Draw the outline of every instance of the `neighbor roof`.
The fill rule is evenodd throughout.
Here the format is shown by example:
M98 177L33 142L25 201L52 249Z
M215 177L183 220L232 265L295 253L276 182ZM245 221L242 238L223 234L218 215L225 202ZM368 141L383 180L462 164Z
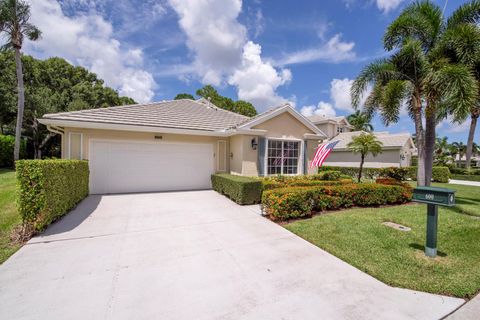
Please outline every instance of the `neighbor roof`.
M74 121L113 124L184 129L194 130L215 131L222 130L233 127L250 119L249 117L228 111L217 107L204 99L197 100L183 99L145 104L141 104L94 109L51 114L44 114L43 119L51 120Z
M350 124L346 118L347 117L342 116L332 117L327 117L323 115L313 115L306 118L310 119L309 120L315 124L319 124L331 122L334 123L341 123L342 121L346 123L347 126L350 126Z
M414 148L413 142L410 133L405 133L391 134L387 132L372 132L377 138L377 139L383 143L383 148L392 148L390 149L400 148L404 146L408 143L410 143L412 148ZM352 141L352 138L366 132L362 131L356 131L352 132L347 132L341 133L329 140L331 141L335 141L339 140L340 142L335 146L334 150L347 149L348 143Z

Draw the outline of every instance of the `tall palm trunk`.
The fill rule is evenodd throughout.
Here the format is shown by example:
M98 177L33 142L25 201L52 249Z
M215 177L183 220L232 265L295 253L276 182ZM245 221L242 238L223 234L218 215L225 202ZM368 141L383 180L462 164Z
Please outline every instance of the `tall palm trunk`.
M478 118L480 115L480 108L477 108L471 115L471 121L468 138L466 152L466 170L470 169L471 165L471 159L473 147L473 142Z
M363 168L365 156L366 155L362 153L361 156L361 160L359 169L358 180L359 184L361 181L361 180Z
M17 161L19 159L21 139L21 134L23 121L24 107L24 92L23 73L21 57L20 48L16 47L15 50L15 57L16 67L17 83L18 99L17 114L17 118L15 132L14 158L14 161Z
M417 163L417 186L425 186L425 133L423 127L422 120L421 105L421 101L418 95L415 100L416 102L416 106L417 112L415 112L414 117L415 128L416 136L417 158L418 158Z
M425 186L430 186L432 177L434 148L435 146L436 131L435 133L436 121L435 108L430 105L426 109L425 116L426 120L425 137Z

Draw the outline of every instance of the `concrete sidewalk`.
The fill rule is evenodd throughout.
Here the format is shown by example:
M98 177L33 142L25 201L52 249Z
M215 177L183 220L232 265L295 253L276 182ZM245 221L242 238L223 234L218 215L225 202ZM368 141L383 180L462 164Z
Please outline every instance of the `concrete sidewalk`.
M445 319L450 320L475 320L480 319L480 294L477 294L472 300L468 301L465 305L461 307L454 313Z
M5 319L189 319L419 319L438 319L450 313L465 301L459 299L390 287L298 237L280 226L260 216L254 207L242 207L212 191L90 196L68 215L48 229L43 235L34 238L0 267L0 318Z

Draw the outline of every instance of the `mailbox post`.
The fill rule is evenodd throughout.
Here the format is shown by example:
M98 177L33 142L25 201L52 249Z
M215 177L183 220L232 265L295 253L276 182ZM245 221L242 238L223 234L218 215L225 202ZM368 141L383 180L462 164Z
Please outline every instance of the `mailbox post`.
M455 205L455 190L445 188L433 187L416 187L413 192L413 201L427 204L427 228L425 252L426 256L433 257L437 256L437 237L438 215L438 205L451 207Z

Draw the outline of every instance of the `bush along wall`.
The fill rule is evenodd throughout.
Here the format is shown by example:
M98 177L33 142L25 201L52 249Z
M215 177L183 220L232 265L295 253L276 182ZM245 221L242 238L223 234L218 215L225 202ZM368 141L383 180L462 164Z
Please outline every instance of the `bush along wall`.
M235 202L242 205L260 203L263 188L262 186L262 182L258 179L247 177L228 174L213 174L211 177L212 187L214 190L228 197Z
M408 186L398 185L387 185L372 183L362 183L360 184L355 184L313 187L291 187L268 190L263 193L262 198L262 207L265 214L273 220L285 220L299 218L309 217L315 212L334 209L346 208L354 206L377 206L391 204L400 204L410 201L412 197L412 188Z
M18 192L17 203L18 210L24 222L25 229L34 232L41 231L51 223L67 213L77 204L88 195L89 173L88 162L81 160L21 160L16 162L17 178L17 190Z
M417 167L413 166L408 167L398 168L364 168L362 176L368 179L375 179L379 177L393 177L399 179L409 178L413 180L416 180ZM447 183L450 176L450 172L448 167L435 166L432 170L432 180L435 182ZM342 174L354 177L358 176L359 167L345 167L327 166L319 167L319 173L325 171L329 171L333 170L338 171Z

